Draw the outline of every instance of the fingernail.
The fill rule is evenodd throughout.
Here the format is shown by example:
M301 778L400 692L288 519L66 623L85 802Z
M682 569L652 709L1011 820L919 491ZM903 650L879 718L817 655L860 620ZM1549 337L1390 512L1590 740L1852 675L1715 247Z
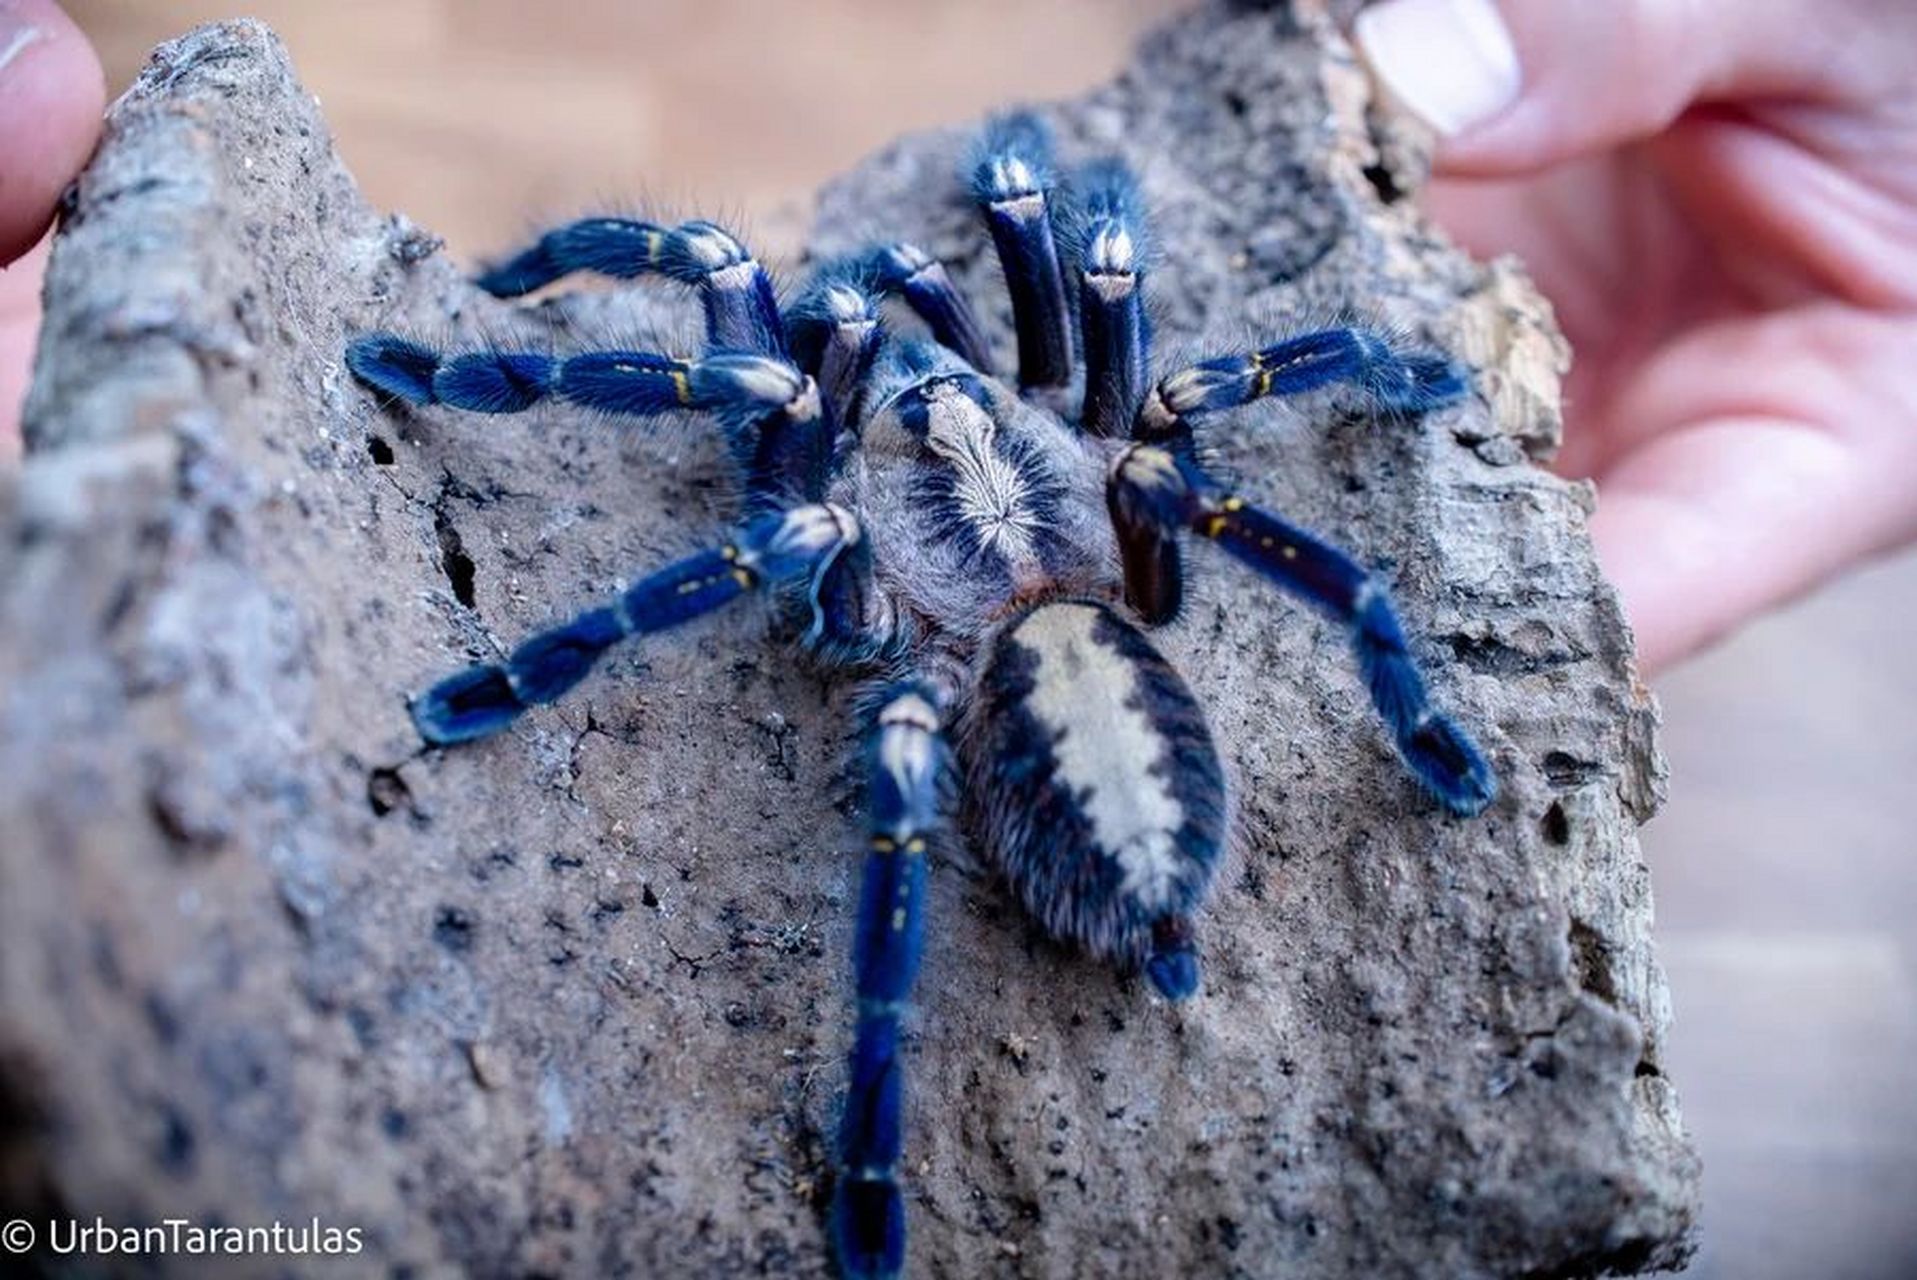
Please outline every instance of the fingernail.
M10 5L0 4L0 71L2 71L32 44L44 38L44 32L38 27L24 21Z
M1445 136L1455 135L1496 115L1515 101L1522 83L1516 48L1493 0L1386 0L1362 10L1354 24L1354 36L1365 58L1393 96Z

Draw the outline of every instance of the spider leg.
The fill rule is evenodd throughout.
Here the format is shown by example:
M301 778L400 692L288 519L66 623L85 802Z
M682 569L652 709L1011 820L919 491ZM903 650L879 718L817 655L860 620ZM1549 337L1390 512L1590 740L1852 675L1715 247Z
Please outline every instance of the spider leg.
M712 222L697 220L680 225L667 240L663 260L664 271L675 279L698 287L706 310L708 348L715 351L744 352L783 357L789 355L783 323L770 277L738 239Z
M971 306L955 287L943 265L915 246L898 241L828 265L820 270L792 309L791 340L801 366L815 373L846 427L856 431L861 418L859 402L874 360L886 337L879 308L884 296L898 296L908 304L940 345L960 356L975 371L990 374L992 367L990 352Z
M646 221L619 217L587 217L547 231L534 244L483 271L473 281L479 288L497 297L520 297L574 273L591 273L626 280L663 272L662 251L669 229Z
M1202 418L1265 398L1298 395L1336 383L1350 384L1366 394L1376 407L1389 412L1420 413L1456 402L1470 391L1469 375L1451 359L1433 352L1403 350L1375 331L1345 326L1304 334L1250 353L1228 355L1201 362L1161 379L1137 410L1131 433L1135 440L1183 448L1190 444L1193 424Z
M1094 436L1125 437L1143 398L1150 361L1150 327L1143 300L1143 277L1148 248L1148 231L1134 175L1120 161L1112 160L1086 167L1079 178L1070 238L1075 246L1079 273L1079 315L1086 372L1082 424Z
M905 1238L904 1205L896 1171L902 1148L902 1102L901 1019L921 962L927 842L940 823L939 793L947 752L935 695L925 686L907 682L888 691L868 747L870 847L864 863L854 947L857 1022L849 1065L849 1088L839 1135L839 1165L832 1216L833 1241L846 1277L896 1277L902 1269Z
M626 638L665 630L710 612L753 590L806 582L815 614L815 632L854 625L854 620L829 618L838 596L831 593L834 562L861 541L861 531L849 513L830 505L809 505L752 520L729 542L694 554L638 581L622 594L560 626L536 634L519 645L503 663L477 665L442 680L411 701L409 710L424 741L437 746L472 740L497 732L530 707L556 701L585 677L605 650Z
M603 351L563 358L518 351L474 351L448 357L418 342L394 334L374 333L356 338L347 348L346 363L357 378L373 388L416 405L441 404L478 413L515 413L552 398L623 416L652 417L688 410L714 413L721 421L746 477L749 505L755 512L822 497L835 427L814 381L781 357L724 353L693 362L646 351Z
M855 269L834 267L821 271L806 288L790 312L791 341L797 361L816 377L842 428L856 433L860 417L860 395L885 336L881 308L882 299L866 274Z
M1127 600L1148 623L1166 622L1176 613L1183 587L1177 537L1185 530L1216 542L1230 555L1281 586L1300 595L1350 628L1359 664L1374 705L1392 733L1406 765L1449 810L1467 816L1481 811L1496 795L1496 781L1482 755L1464 731L1429 705L1425 682L1412 657L1399 620L1383 585L1343 552L1278 517L1224 491L1190 457L1148 445L1134 445L1119 457L1112 473L1108 501L1124 564Z
M979 373L990 374L993 370L991 354L970 304L953 284L943 264L912 244L900 242L874 249L865 261L877 285L889 294L901 296L927 326L936 341L956 352Z
M972 173L972 193L993 238L1011 300L1019 350L1019 382L1022 387L1055 387L1069 382L1072 366L1071 319L1051 213L1054 184L1049 133L1036 115L1021 112L998 117L986 125Z
M714 223L697 219L669 229L640 220L598 216L572 222L545 234L533 245L477 276L474 283L487 292L500 297L518 297L575 272L589 272L627 280L658 273L698 289L706 309L708 345L712 350L786 356L785 333L772 283L764 269L737 238Z

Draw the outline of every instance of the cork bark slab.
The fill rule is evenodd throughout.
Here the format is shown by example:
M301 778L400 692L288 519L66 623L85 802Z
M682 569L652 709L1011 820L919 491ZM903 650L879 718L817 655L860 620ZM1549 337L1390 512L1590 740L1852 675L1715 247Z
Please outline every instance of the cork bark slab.
M119 1220L322 1221L361 1227L372 1274L819 1275L844 1046L858 809L844 694L795 663L750 609L621 652L574 697L482 745L422 754L403 710L405 693L546 624L724 529L725 463L711 432L550 410L507 419L385 409L343 372L342 343L369 327L577 350L612 339L683 343L694 326L685 301L658 290L594 293L518 310L472 290L429 233L363 203L273 35L233 22L166 44L114 112L57 240L22 473L0 498L0 1168L8 1204ZM1636 833L1662 789L1653 708L1584 528L1591 495L1539 469L1555 442L1563 342L1516 266L1469 262L1422 222L1407 197L1421 182L1419 141L1380 108L1322 13L1207 7L1152 37L1117 83L1049 110L1067 160L1119 151L1139 166L1157 219L1161 351L1235 345L1352 308L1454 350L1478 370L1478 397L1417 424L1375 422L1328 399L1244 416L1222 445L1244 488L1356 551L1391 581L1441 699L1482 737L1505 791L1479 820L1447 819L1406 780L1371 716L1340 632L1210 557L1188 617L1160 639L1208 707L1236 786L1238 846L1203 926L1208 982L1185 1007L1043 940L980 866L940 865L909 1080L911 1255L917 1275L1561 1276L1675 1264L1688 1253L1698 1174L1660 1058L1668 1011ZM965 140L937 133L901 141L822 193L816 246L839 250L874 232L909 236L949 259L1007 351L1007 305L953 177Z

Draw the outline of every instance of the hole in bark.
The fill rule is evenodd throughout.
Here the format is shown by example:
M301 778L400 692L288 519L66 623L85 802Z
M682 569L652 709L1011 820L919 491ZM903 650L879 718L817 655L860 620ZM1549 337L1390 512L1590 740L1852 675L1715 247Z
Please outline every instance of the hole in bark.
M1390 170L1381 163L1368 166L1363 169L1363 175L1384 204L1391 205L1402 199L1405 193Z
M368 775L367 796L369 805L375 816L383 817L397 809L412 810L412 800L410 789L396 769L382 767L373 769Z
M1561 804L1554 801L1545 812L1542 822L1544 838L1549 844L1561 846L1569 842L1570 830L1568 818Z
M433 938L440 945L449 951L460 954L470 951L473 942L474 920L464 909L451 905L439 907L433 927Z
M1600 1252L1579 1253L1576 1257L1557 1265L1539 1268L1523 1273L1524 1280L1575 1280L1592 1275L1629 1275L1643 1273L1655 1254L1655 1242L1640 1238L1634 1238Z
M171 1046L178 1042L181 1033L180 1020L172 1005L158 990L149 990L142 1001L142 1008L148 1023L156 1038L162 1045Z
M0 1217L70 1217L64 1198L59 1192L46 1162L55 1121L46 1100L51 1090L50 1076L41 1062L20 1048L0 1045L0 1211Z
M146 797L149 816L173 853L182 858L206 856L216 852L224 842L225 832L216 827L195 820L177 800L162 789L150 789Z
M1602 774L1602 766L1596 762L1583 759L1561 750L1552 750L1544 756L1541 763L1548 782L1555 788L1568 789L1585 785Z
M464 548L462 539L456 527L443 515L436 515L435 528L441 550L441 566L459 603L468 608L475 606L474 584L476 571L475 564Z
M368 451L371 458L374 463L381 466L392 466L395 461L395 454L390 444L381 437L376 435L371 437L368 443Z
M9 1154L28 1151L35 1140L49 1131L50 1119L41 1101L45 1087L45 1073L21 1051L10 1049L0 1056L0 1150Z
M175 1105L163 1103L162 1128L157 1153L159 1163L170 1171L183 1174L191 1171L197 1147L197 1139L191 1126L184 1114Z
M1572 917L1567 940L1570 947L1574 971L1581 987L1608 1004L1617 1004L1617 990L1611 962L1611 947L1601 934L1581 919Z

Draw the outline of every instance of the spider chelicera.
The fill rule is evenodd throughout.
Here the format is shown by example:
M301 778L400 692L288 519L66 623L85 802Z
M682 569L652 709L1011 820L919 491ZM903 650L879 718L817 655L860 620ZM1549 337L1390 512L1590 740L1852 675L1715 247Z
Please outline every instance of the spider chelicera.
M659 274L696 289L706 316L706 354L695 359L627 349L557 357L521 351L438 352L400 335L370 333L351 342L346 362L363 383L409 403L506 414L552 399L619 415L711 414L738 461L745 507L731 539L640 579L622 594L522 643L503 661L455 673L412 701L412 719L428 744L453 744L488 735L573 688L611 645L683 623L755 591L773 594L803 627L803 645L824 667L865 681L869 837L855 937L856 1019L832 1213L832 1241L847 1276L895 1276L904 1264L901 1022L920 962L928 846L952 831L968 837L1051 935L1143 972L1168 1000L1190 998L1201 982L1194 920L1218 865L1228 823L1224 775L1201 708L1183 679L1143 635L1180 614L1183 536L1196 535L1348 626L1366 688L1410 772L1451 812L1474 815L1493 799L1496 781L1470 737L1432 707L1385 587L1348 555L1229 491L1203 467L1199 433L1214 416L1255 401L1345 384L1377 412L1400 416L1443 407L1470 389L1456 364L1356 326L1327 329L1194 364L1153 382L1144 278L1152 258L1136 180L1119 162L1098 162L1059 182L1042 123L1021 112L988 124L975 152L970 185L1003 269L1017 336L1017 390L999 381L977 321L941 265L910 245L892 243L820 268L792 307L782 312L769 276L733 235L705 220L667 227L627 218L590 218L561 227L477 280L491 294L519 297L578 271L628 279ZM889 296L915 311L930 339L889 334L881 311ZM1046 408L1073 379L1074 350L1083 352L1083 406L1075 421Z

